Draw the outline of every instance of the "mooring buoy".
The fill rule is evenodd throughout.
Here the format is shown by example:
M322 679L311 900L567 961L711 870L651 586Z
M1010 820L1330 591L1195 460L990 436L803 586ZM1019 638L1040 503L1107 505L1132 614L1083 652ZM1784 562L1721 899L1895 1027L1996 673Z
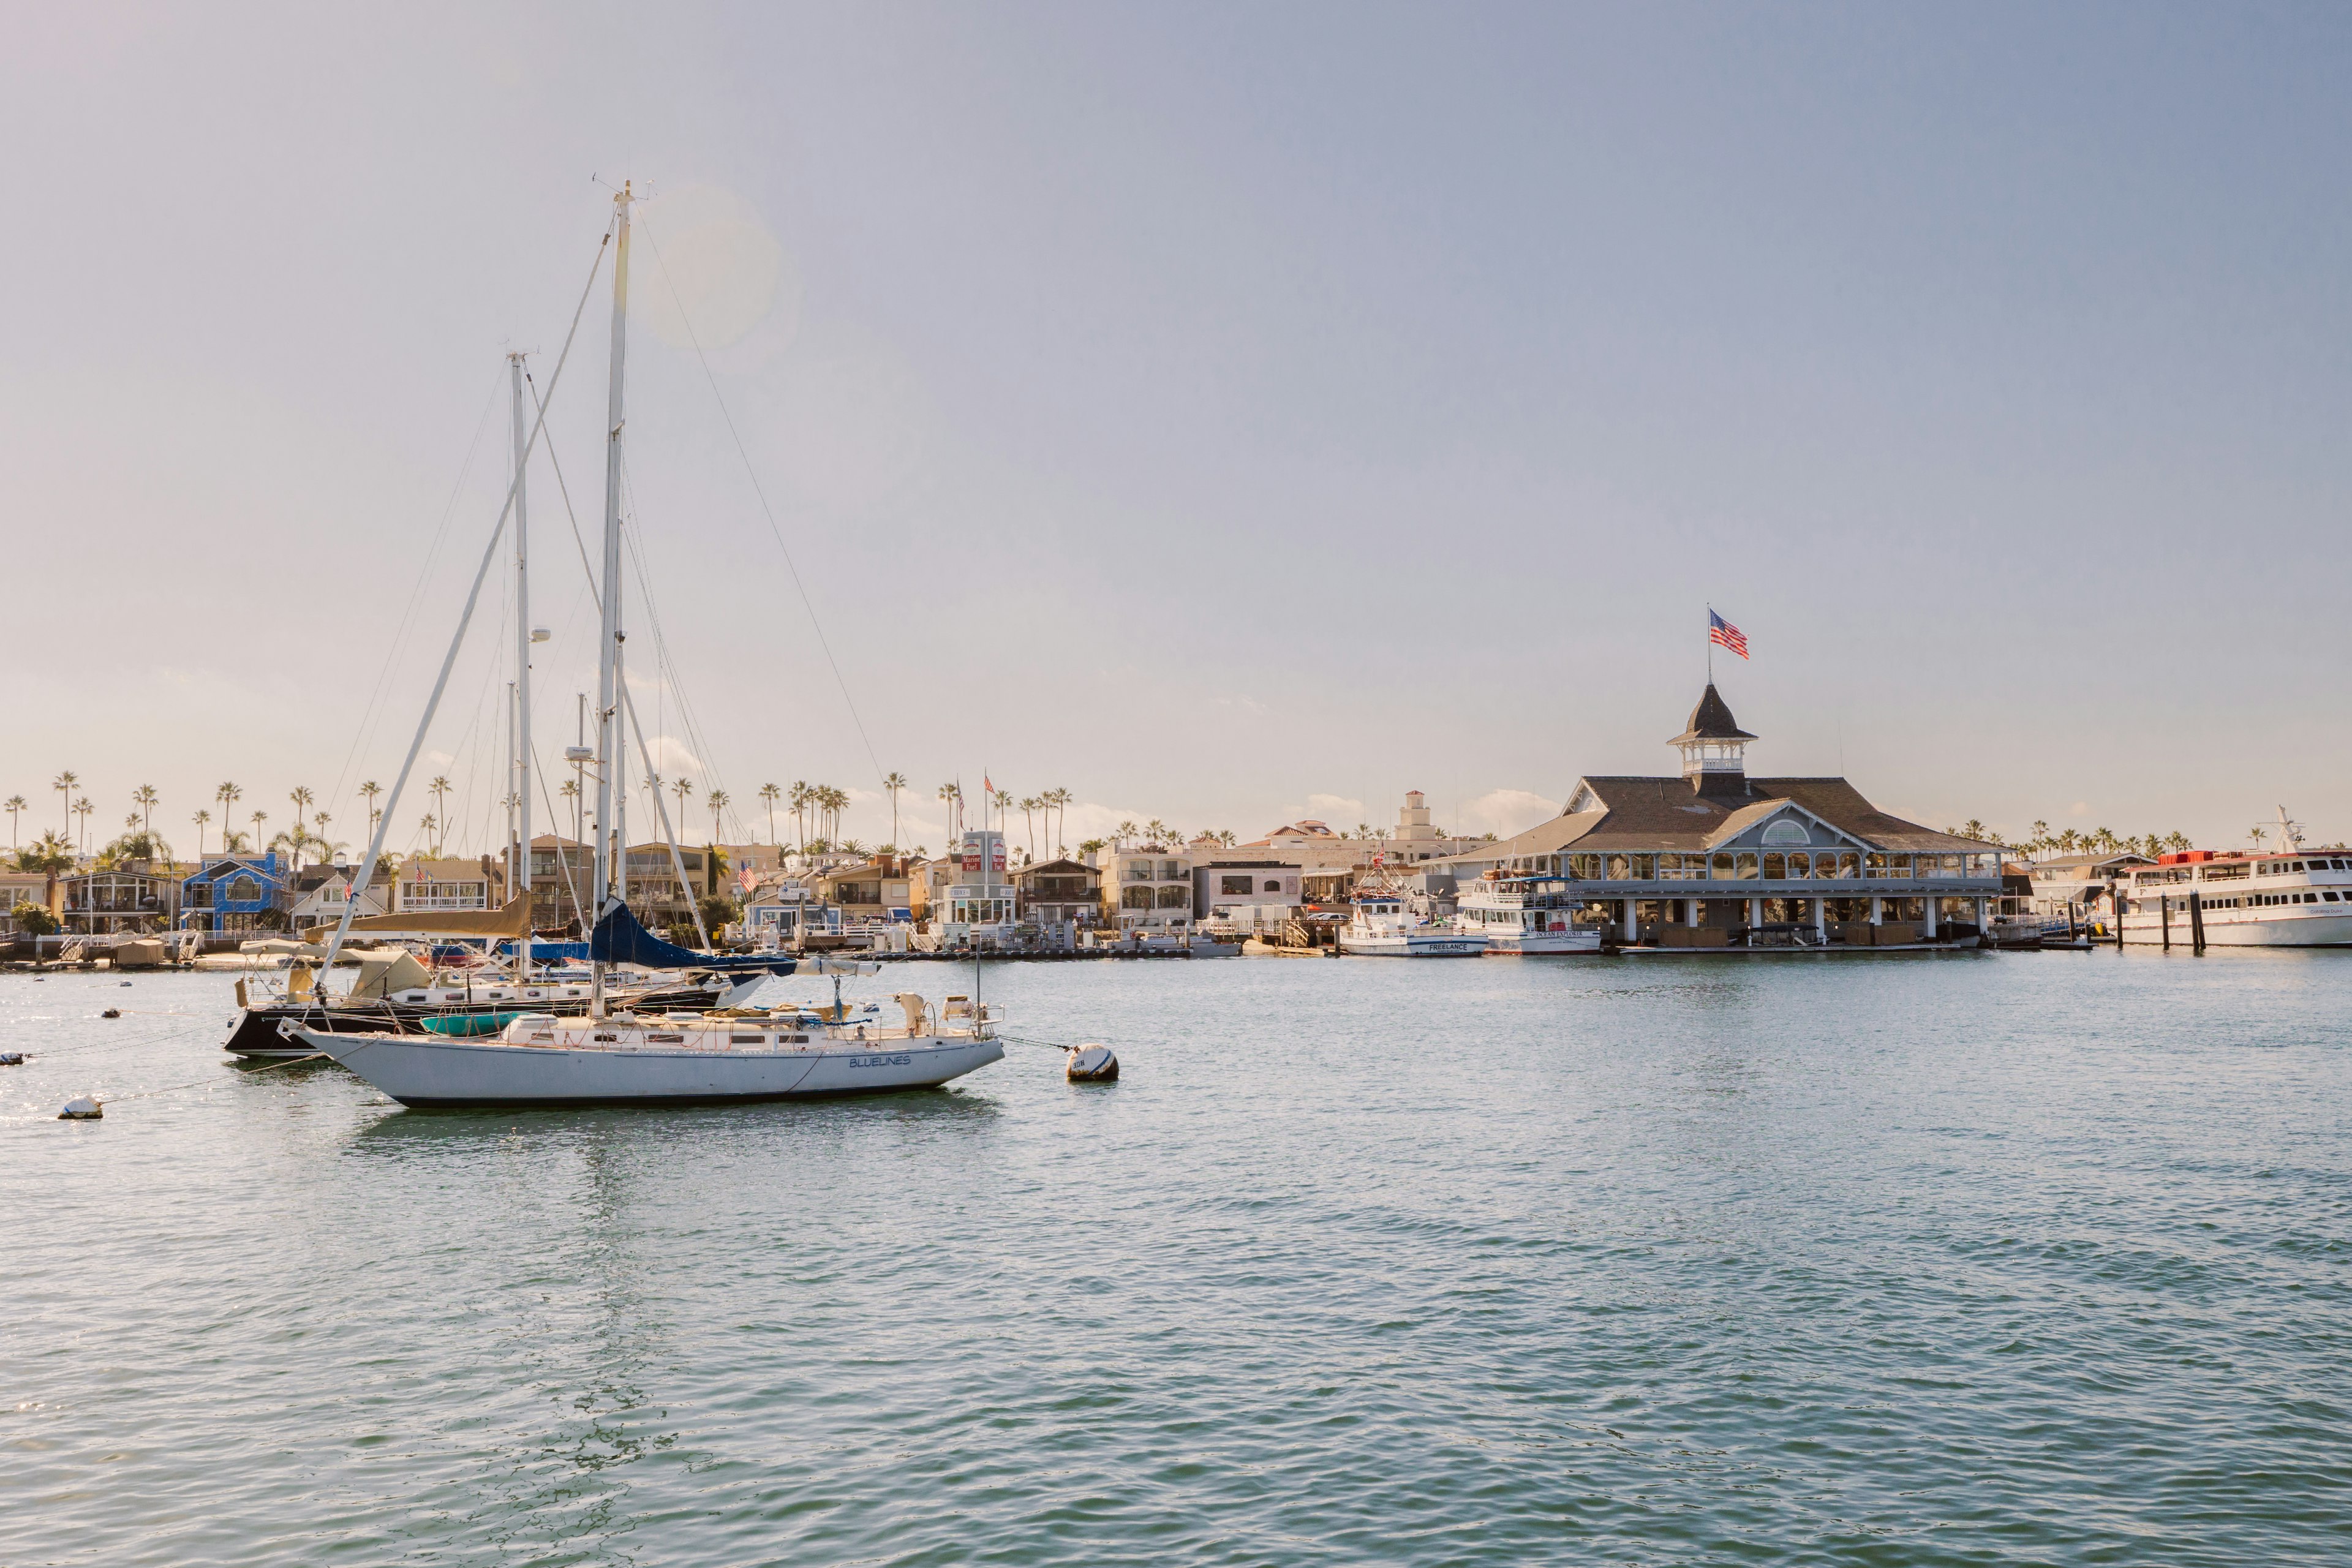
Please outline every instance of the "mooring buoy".
M115 1008L110 1008L102 1011L101 1017L109 1019L116 1019L121 1016L121 1009Z
M24 1065L27 1058L25 1053L20 1051L12 1051L8 1052L0 1052L0 1066L10 1066Z
M1119 1066L1115 1055L1106 1045L1090 1044L1070 1048L1066 1062L1066 1078L1073 1082L1115 1082L1119 1075Z
M86 1096L68 1100L58 1115L59 1120L80 1120L101 1119L103 1114L101 1104L93 1098Z

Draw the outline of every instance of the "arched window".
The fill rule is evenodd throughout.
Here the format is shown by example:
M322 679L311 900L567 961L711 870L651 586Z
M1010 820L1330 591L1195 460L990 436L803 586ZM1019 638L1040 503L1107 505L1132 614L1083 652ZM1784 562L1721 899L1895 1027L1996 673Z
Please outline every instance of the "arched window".
M1157 890L1157 906L1161 909L1188 909L1190 889L1188 886L1180 884L1160 887Z
M1264 884L1264 892L1270 894L1279 894L1282 890L1282 885L1279 881L1273 879L1266 879Z
M1150 910L1152 906L1152 890L1150 887L1132 886L1122 889L1120 908L1127 910Z
M230 883L226 895L228 900L238 901L257 901L263 896L259 885L256 879L248 876L239 876Z
M1810 843L1810 837L1802 822L1790 817L1781 817L1769 824L1762 832L1761 842L1767 846L1803 846Z

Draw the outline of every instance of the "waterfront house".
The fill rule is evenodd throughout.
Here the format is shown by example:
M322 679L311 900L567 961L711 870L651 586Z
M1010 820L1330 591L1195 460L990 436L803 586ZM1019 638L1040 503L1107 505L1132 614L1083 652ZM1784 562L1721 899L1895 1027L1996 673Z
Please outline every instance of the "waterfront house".
M1489 871L1538 873L1569 879L1587 901L1588 919L1605 921L1619 939L1712 946L1734 929L1781 923L1814 928L1897 925L1895 934L1842 930L1849 941L1938 934L1959 921L1983 929L1989 902L2001 893L2000 855L1994 845L1940 833L1881 812L1842 777L1749 777L1743 750L1756 737L1739 728L1711 682L1681 733L1669 742L1683 754L1680 776L1587 776L1578 781L1560 816L1509 839L1482 845L1429 868L1462 882Z
M1029 866L1011 874L1020 921L1042 927L1066 925L1090 927L1097 922L1101 907L1101 872L1097 868L1069 858L1058 858Z
M1271 859L1195 864L1193 905L1202 920L1225 922L1255 931L1280 924L1296 911L1302 901L1302 868L1297 864Z
M849 925L909 921L913 919L909 871L906 862L892 857L877 857L871 860L853 862L817 873L814 879L819 900L838 912L838 923Z
M1194 861L1191 852L1152 844L1132 847L1116 845L1098 854L1102 923L1125 934L1188 931L1193 917L1192 887Z
M530 845L530 924L534 930L546 931L562 927L581 916L580 901L588 898L593 852L588 845L556 834L534 837Z
M354 872L351 867L329 865L310 867L294 876L289 922L293 930L307 930L319 925L339 925L350 902ZM375 885L360 895L354 918L384 914L386 889Z
M625 858L626 872L625 900L636 918L650 929L658 930L673 924L691 925L698 901L719 890L721 858L708 849L679 847L675 866L666 840L631 846ZM678 866L684 867L685 882L679 881Z
M19 934L13 910L20 903L47 908L51 895L47 873L0 870L0 936L12 937Z
M275 849L260 855L223 855L207 859L198 870L182 880L178 927L218 933L279 928L284 922L288 874Z
M956 878L934 909L933 929L951 944L969 942L980 946L1009 941L1016 918L1014 886L1007 876L1005 847L1001 830L967 830L957 847Z
M759 882L742 900L742 925L751 941L763 947L790 946L803 930L825 925L823 905L813 884L814 877L778 872Z
M113 866L101 866L61 878L63 931L73 934L103 935L167 930L173 922L179 900L181 869L174 866L135 860Z
M491 910L502 906L504 873L485 855L476 862L456 858L436 858L415 857L403 863L394 879L394 909L400 912L453 912Z

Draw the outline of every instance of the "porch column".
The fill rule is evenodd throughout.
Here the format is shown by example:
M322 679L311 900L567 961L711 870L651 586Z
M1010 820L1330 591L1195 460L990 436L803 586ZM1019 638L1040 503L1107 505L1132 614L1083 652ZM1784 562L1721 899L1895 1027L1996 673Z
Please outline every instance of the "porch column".
M1750 928L1763 925L1763 900L1759 897L1751 897L1747 900L1747 920Z
M1700 921L1700 901L1696 897L1685 900L1685 921L1687 926L1696 927Z
M1928 939L1934 939L1938 933L1938 907L1940 900L1931 892L1923 900L1924 916L1923 933Z
M1622 900L1622 940L1628 942L1635 942L1638 938L1636 917L1636 901L1630 897Z
M1973 917L1980 934L1985 932L1989 930L1988 912L1988 900L1982 896L1972 900L1973 910Z
M1870 897L1869 923L1874 926L1884 923L1884 900L1882 896L1874 895Z
M1819 896L1810 900L1812 926L1817 942L1826 942L1825 917L1826 900Z

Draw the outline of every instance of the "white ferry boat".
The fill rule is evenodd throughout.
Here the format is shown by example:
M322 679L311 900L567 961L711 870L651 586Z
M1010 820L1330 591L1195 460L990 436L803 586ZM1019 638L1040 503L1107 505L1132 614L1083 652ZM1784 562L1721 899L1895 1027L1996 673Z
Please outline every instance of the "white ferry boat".
M2208 946L2318 947L2352 946L2352 850L2305 850L2281 811L2280 842L2293 847L2267 852L2221 853L2195 851L2163 856L2156 865L2134 868L2116 889L2122 939L2130 943L2193 945L2200 925Z
M1412 911L1400 892L1360 893L1354 901L1351 920L1337 933L1337 945L1341 953L1368 956L1433 957L1468 957L1480 955L1487 945L1484 934L1428 919Z
M951 995L937 1021L921 995L900 994L904 1026L846 1016L829 1022L800 1008L719 1016L620 1014L602 1018L530 1013L511 1017L495 1036L294 1031L311 1050L330 1057L404 1105L419 1108L671 1103L773 1100L936 1087L1002 1058L992 1011Z
M1574 916L1584 909L1584 899L1570 893L1567 879L1548 876L1515 877L1491 871L1461 889L1454 919L1460 927L1485 939L1484 953L1499 957L1601 952L1601 933L1598 924L1579 928Z

